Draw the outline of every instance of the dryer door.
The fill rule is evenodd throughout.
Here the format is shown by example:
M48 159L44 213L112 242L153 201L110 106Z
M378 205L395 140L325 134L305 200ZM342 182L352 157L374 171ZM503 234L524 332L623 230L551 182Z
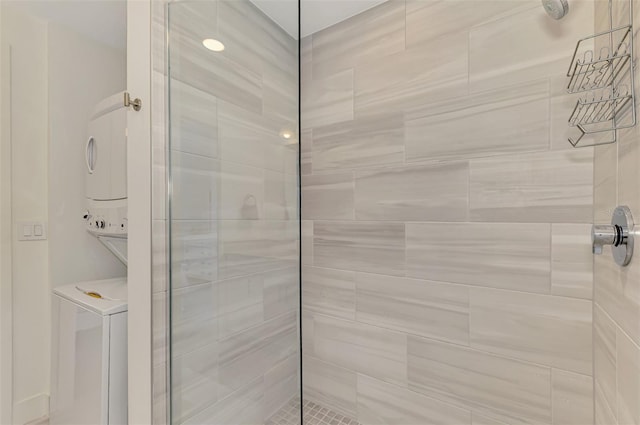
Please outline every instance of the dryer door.
M86 170L86 194L87 198L96 200L105 199L110 199L110 176L111 150L110 146L111 132L111 127L108 115L104 115L91 121L88 127L88 135L85 145L84 150Z
M86 197L95 200L110 200L123 199L127 197L127 110L124 106L122 92L108 98L99 103L88 127L88 133L84 148L86 171Z

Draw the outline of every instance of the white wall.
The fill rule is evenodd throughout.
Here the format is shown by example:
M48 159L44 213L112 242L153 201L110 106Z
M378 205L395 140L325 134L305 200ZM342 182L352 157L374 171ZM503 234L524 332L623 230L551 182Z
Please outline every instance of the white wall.
M103 45L51 22L48 31L49 43L48 63L49 71L49 228L50 274L52 287L77 281L126 276L126 269L97 239L86 232L82 215L86 207L84 192L84 146L87 136L87 125L95 104L102 99L125 89L126 85L126 51Z
M9 79L4 77L9 76L9 50L3 42L3 31L0 30L0 423L11 423L11 394L12 390L11 379L12 374L11 355L11 288L10 281L11 249L10 168L10 152L9 147L5 140L9 140L8 133L10 127L8 122L10 104L9 99ZM0 7L0 26L2 23L2 7Z
M17 12L10 6L2 5L2 41L5 52L10 45L12 62L10 118L3 113L3 126L11 124L10 137L2 137L3 153L11 149L11 212L13 223L24 220L48 221L48 241L18 242L13 234L11 279L2 281L2 286L9 285L13 292L12 299L13 368L12 372L13 424L22 424L48 413L50 362L50 293L52 287L80 280L98 279L126 275L126 269L98 242L85 232L81 216L85 208L84 192L83 143L86 137L87 120L96 102L125 88L126 57L124 51L104 46L55 24ZM1 94L5 100L7 89Z
M2 283L12 285L13 315L13 392L13 423L21 423L32 416L38 416L45 413L48 404L49 360L49 322L48 241L17 242L15 238L15 224L17 220L31 220L46 221L48 213L47 198L47 27L46 22L14 12L10 7L3 10L2 22L3 42L11 46L10 123L11 132L9 140L3 139L3 143L10 143L12 168L11 211L14 231L12 245L12 281Z

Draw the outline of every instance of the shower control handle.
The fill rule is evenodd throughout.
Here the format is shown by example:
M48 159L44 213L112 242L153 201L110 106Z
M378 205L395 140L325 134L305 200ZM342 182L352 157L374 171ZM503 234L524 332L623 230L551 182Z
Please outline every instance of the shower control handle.
M621 242L622 237L621 236L622 230L619 226L611 225L592 225L592 233L593 253L598 255L602 254L604 245L618 246Z
M633 254L634 236L633 238L634 225L633 218L630 209L625 206L619 206L614 211L610 225L592 225L592 249L593 253L599 255L603 253L603 247L606 245L611 245L614 259L617 264L621 266L625 266L629 264Z

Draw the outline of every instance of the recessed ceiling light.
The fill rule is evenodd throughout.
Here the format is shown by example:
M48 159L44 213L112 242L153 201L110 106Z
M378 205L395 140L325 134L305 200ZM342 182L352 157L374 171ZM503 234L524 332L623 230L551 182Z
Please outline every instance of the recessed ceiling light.
M285 139L289 139L294 135L288 130L283 130L280 135L282 135L280 136Z
M215 39L206 39L202 42L204 46L204 47L210 50L215 52L219 52L224 51L225 47L223 43Z

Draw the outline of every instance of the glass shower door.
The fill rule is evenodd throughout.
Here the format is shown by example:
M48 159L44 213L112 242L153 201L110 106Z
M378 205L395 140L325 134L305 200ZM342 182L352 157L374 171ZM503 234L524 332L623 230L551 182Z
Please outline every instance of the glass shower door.
M299 311L298 126L298 36L291 35L248 0L175 1L168 5L169 82L170 266L171 424L244 424L299 423L299 400L300 394Z

